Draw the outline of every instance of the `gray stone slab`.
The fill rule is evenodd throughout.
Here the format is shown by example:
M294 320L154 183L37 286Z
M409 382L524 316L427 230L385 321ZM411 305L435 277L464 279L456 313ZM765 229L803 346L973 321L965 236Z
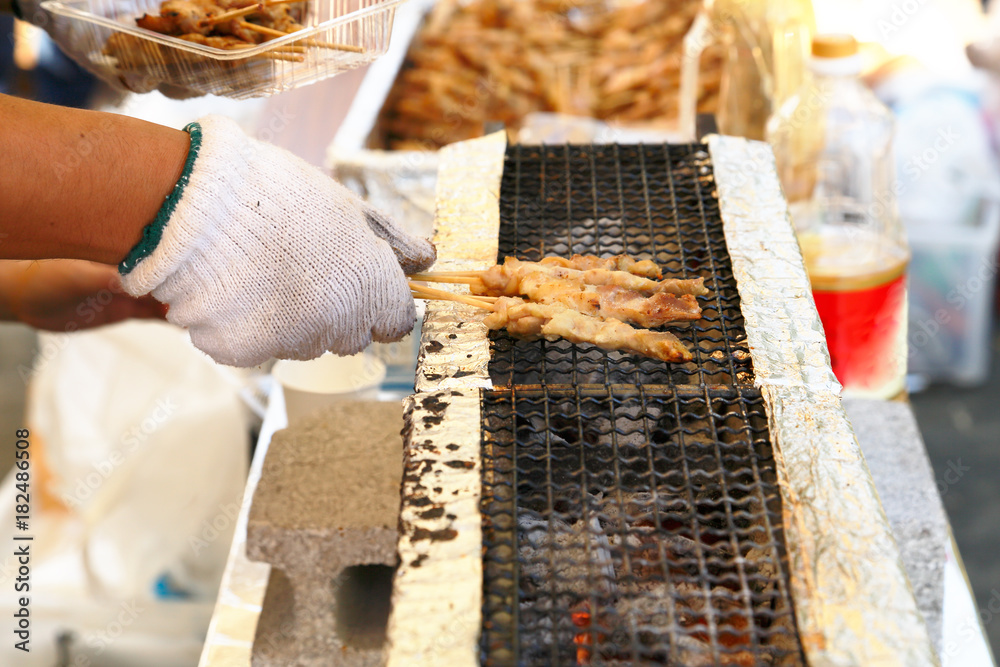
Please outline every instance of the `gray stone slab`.
M383 660L380 639L384 637L384 615L361 607L370 598L388 594L357 566L378 565L394 568L402 472L402 407L399 403L343 402L331 406L291 428L276 432L269 446L248 519L247 557L271 564L273 568L255 638L252 660L253 667L341 665L353 667L377 667ZM365 627L365 623L377 625L381 618L382 627Z
M924 444L910 406L906 403L872 400L846 399L844 406L851 420L899 548L903 563L936 650L941 652L944 584L945 547L948 538L948 523Z

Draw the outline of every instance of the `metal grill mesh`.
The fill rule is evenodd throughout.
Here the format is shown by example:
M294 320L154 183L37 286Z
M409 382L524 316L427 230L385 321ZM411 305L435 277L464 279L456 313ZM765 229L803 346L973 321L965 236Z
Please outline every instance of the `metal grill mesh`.
M696 356L692 363L668 365L641 356L604 351L594 345L519 341L502 332L491 332L494 350L489 372L495 386L538 384L752 384L752 368L736 286L725 242L709 156L701 144L689 145L636 146L512 147L508 150L501 184L499 257L512 256L533 261L547 255L569 256L573 253L607 255L625 253L658 261L667 277L688 278L702 276L713 297L700 300L704 318L694 323L668 326Z
M702 146L612 146L508 147L501 189L499 255L535 260L547 255L626 253L656 260L670 277L704 277L712 295L701 300L704 318L688 326L668 326L696 353L693 363L678 365L568 342L524 341L493 332L490 369L495 388L482 396L484 588L482 660L485 665L804 665L788 591L779 495L762 399L755 389L737 290L724 238L709 157Z
M493 391L484 393L484 567L486 583L483 643L487 664L566 665L586 664L779 665L799 664L800 654L784 577L780 506L762 401L753 389L741 389L731 398L713 397L706 387L701 394L648 396L641 390L625 394L579 390L530 392Z

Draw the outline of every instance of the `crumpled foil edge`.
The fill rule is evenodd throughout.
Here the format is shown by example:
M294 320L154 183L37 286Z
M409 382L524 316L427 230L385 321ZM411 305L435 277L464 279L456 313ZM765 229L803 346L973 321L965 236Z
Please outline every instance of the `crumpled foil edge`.
M422 330L416 382L417 393L406 400L404 415L404 470L398 544L399 567L394 579L386 652L386 667L470 667L478 665L482 597L481 466L480 390L493 387L488 376L489 341L479 308L446 301L428 301ZM496 263L499 223L499 192L506 146L505 134L501 132L480 139L454 144L441 151L436 195L435 242L439 258L433 270L480 270ZM439 288L465 293L466 286L434 285Z
M496 264L499 227L499 195L506 145L506 133L498 132L482 138L453 144L441 150L436 193L435 243L438 259L432 270L439 271L482 270ZM416 381L417 392L449 388L492 387L487 370L490 353L486 327L481 323L483 311L472 306L446 301L428 301L422 330ZM467 293L465 285L434 285L439 289Z
M482 598L482 541L480 512L481 460L480 396L478 390L450 390L409 396L404 403L404 469L397 549L399 561L393 584L391 611L387 629L386 667L442 666L469 667L477 666Z
M813 302L808 277L791 224L769 145L734 137L713 136L706 139L712 159L725 235L737 282L756 379L765 399L783 502L784 525L789 557L791 588L800 638L810 667L861 665L938 665L938 661L904 569L891 529L839 396L840 387L830 367L822 326Z

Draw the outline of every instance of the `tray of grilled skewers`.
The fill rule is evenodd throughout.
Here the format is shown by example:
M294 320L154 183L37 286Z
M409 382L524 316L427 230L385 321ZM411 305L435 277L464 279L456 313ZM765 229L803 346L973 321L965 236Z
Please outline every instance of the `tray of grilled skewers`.
M41 5L56 16L56 20L69 22L75 44L87 54L89 68L120 82L126 89L146 93L165 84L197 92L240 99L264 96L308 84L366 64L385 53L388 47L395 10L401 0L152 0L48 0Z
M419 273L410 276L410 287L415 298L457 301L487 311L482 322L491 330L505 329L512 336L522 338L562 338L574 343L592 343L603 349L626 351L667 362L677 363L693 360L692 352L673 334L658 328L668 324L701 319L701 308L696 298L709 295L703 278L685 279L663 278L660 267L650 260L637 261L626 254L603 258L591 255L575 255L570 258L546 257L537 262L523 261L510 257L485 271ZM426 283L464 283L470 288L467 295L431 287Z

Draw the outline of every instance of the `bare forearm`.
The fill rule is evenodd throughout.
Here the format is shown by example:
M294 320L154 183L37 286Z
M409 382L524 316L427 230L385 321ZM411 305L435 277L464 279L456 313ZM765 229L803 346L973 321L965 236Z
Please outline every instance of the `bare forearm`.
M19 259L65 258L85 259L110 264L118 263L140 239L142 228L152 221L182 172L189 144L187 133L122 116L45 105L0 95L0 258Z
M17 320L13 298L17 288L17 282L20 268L17 262L0 261L0 322L13 321Z

